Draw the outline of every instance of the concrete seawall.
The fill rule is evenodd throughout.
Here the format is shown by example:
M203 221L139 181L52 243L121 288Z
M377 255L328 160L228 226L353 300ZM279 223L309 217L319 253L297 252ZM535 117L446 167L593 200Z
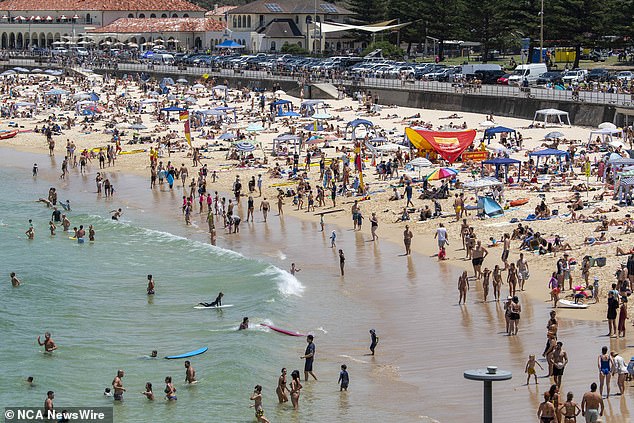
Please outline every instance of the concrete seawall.
M596 127L603 122L613 122L616 108L613 106L575 102L551 101L520 97L497 97L472 94L398 90L391 89L371 88L371 93L379 95L379 103L385 105L394 105L426 109L434 109L489 114L496 116L504 116L527 119L533 119L536 110L551 108L559 109L569 112L571 122L576 125ZM357 86L353 89L362 88Z

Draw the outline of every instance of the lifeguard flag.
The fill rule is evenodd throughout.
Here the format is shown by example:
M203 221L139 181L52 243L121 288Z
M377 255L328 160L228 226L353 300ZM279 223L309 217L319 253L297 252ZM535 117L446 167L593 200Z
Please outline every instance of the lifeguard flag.
M184 129L185 137L189 146L191 147L192 146L191 141L190 124L188 119L187 121L184 122Z
M186 110L184 111L179 112L179 120L181 121L185 121L189 119L189 112Z
M420 150L432 150L450 163L452 163L458 159L465 149L470 146L475 138L476 134L476 130L456 131L432 131L410 128L406 128L405 131L407 137L414 146Z

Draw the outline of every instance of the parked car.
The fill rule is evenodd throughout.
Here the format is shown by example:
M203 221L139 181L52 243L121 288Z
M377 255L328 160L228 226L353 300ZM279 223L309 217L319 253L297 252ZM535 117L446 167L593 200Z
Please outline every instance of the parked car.
M604 82L608 81L609 77L609 73L607 69L601 68L594 68L588 73L587 78L589 81Z
M507 74L501 70L480 70L475 72L474 76L482 82L482 84L496 84L498 79L502 76Z
M498 84L504 85L508 85L509 83L509 77L513 74L509 74L507 73L498 78L496 82Z
M563 81L563 73L560 71L549 71L539 75L537 81L537 85L555 84L562 83Z
M575 70L570 70L566 72L562 78L562 81L567 84L580 83L585 81L588 71L584 69L573 69Z
M634 73L630 71L621 71L616 75L617 79L618 80L627 81L627 82L631 81L634 77Z
M54 55L67 55L69 50L63 47L59 46L58 47L54 47L51 51L51 54Z

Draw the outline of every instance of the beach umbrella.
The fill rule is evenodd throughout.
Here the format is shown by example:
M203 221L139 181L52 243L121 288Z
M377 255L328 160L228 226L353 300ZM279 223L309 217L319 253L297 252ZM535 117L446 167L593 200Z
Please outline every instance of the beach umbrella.
M482 121L484 122L480 122L479 125L480 127L489 128L494 127L495 125L495 123L490 121Z
M302 115L298 113L293 111L287 111L280 114L280 117L299 117Z
M311 116L314 119L328 119L332 117L333 116L329 114L324 112L322 113L317 113Z
M60 89L52 89L45 93L48 95L63 95L68 94L68 91Z
M310 123L304 126L304 128L305 130L317 132L322 131L324 130L323 126L318 124L315 121L314 123Z
M12 69L16 71L16 72L23 73L30 73L30 70L25 68L20 67L16 67Z
M130 124L129 126L128 124L128 129L139 130L144 130L148 128L145 125L141 124Z
M180 78L176 80L177 83L182 84L187 84L188 82L188 80L184 78Z
M617 126L614 124L610 122L604 122L599 125L598 126L599 129L617 129Z
M138 44L133 42L128 42L127 45L130 48L138 48Z
M459 170L453 168L449 168L443 167L444 168L440 168L436 169L426 176L426 179L431 181L432 180L438 180L447 178L451 178L459 173Z
M273 93L276 95L286 95L286 92L282 90L277 90Z
M431 161L425 158L421 157L417 157L408 163L414 170L418 169L419 175L419 180L421 177L421 172L423 168L431 167L432 165Z
M555 131L547 133L544 138L550 140L552 140L565 137L564 136L564 134L558 131Z
M90 94L86 92L83 92L75 94L72 97L73 100L83 100L90 99Z
M197 99L193 97L188 97L183 100L187 103L193 104L197 102Z
M192 86L192 89L204 89L205 87L204 85L197 83Z
M39 68L35 68L31 70L31 73L42 73L43 71L43 70Z
M223 140L230 140L236 138L236 136L232 133L227 132L219 136L218 139Z
M256 148L254 145L248 142L240 142L236 144L235 145L236 150L243 152L250 152L255 150Z

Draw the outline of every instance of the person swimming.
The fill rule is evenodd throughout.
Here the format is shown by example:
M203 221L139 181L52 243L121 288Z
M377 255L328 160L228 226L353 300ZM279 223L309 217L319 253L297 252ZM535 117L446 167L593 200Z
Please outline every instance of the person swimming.
M244 317L242 322L240 325L238 330L244 330L248 329L249 325L249 321L248 317Z

